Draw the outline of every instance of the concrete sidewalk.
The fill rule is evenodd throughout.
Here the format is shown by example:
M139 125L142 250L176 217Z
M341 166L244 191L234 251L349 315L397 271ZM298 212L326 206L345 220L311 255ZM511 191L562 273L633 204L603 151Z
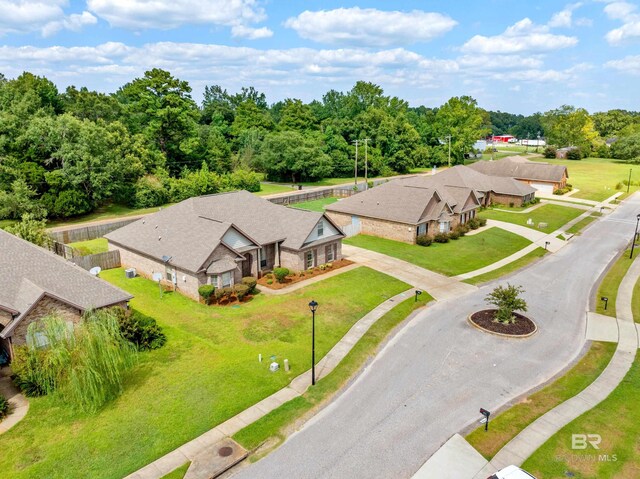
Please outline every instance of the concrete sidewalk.
M351 245L343 244L342 250L343 256L350 260L394 277L415 287L426 291L438 301L455 298L476 290L476 287L459 281L455 278L436 273L408 262L383 254Z
M160 479L165 475L186 463L197 458L226 437L231 436L250 424L256 421L283 404L303 394L311 384L311 371L309 370L292 380L289 385L238 414L189 442L181 446L126 477L126 479ZM405 300L414 296L416 289L410 289L385 301L372 310L357 322L350 329L316 365L316 379L320 379L332 372L335 368L376 321L398 304Z
M14 426L26 416L29 408L29 403L25 397L13 383L10 377L10 368L6 367L0 371L0 395L4 396L8 401L10 406L10 412L4 419L0 420L0 434L4 433Z

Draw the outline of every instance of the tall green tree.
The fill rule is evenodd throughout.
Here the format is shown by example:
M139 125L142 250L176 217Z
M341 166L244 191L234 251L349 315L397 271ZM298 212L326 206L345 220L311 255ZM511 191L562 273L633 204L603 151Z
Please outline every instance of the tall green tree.
M546 133L547 143L561 147L575 146L580 148L583 153L588 153L597 147L602 140L595 129L594 123L588 112L584 109L563 104L560 108L546 112L541 119L543 125Z

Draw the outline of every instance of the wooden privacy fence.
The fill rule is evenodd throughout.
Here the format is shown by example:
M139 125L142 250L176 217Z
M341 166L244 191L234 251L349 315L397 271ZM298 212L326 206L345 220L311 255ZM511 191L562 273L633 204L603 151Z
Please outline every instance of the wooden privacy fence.
M274 204L285 205L293 204L316 200L329 197L338 197L342 198L351 196L358 192L353 190L353 186L349 185L348 187L338 187L309 191L301 190L284 195L270 198L267 199Z
M103 237L106 234L138 220L141 217L134 217L110 222L78 227L71 227L67 229L55 231L50 231L49 234L55 241L66 244L81 241L85 241Z
M76 256L70 259L70 261L84 269L87 270L97 266L104 270L109 269L117 268L121 266L120 250L114 250L85 256Z

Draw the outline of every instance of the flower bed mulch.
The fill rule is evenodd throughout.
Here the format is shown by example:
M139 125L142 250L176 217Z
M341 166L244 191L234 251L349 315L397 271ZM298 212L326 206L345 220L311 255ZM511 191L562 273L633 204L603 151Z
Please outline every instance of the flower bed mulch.
M489 309L476 312L470 315L468 319L472 324L480 329L496 334L515 337L527 337L533 334L537 331L537 326L532 320L518 313L513 314L517 318L515 323L506 324L495 321L496 309Z
M258 285L276 290L284 288L296 283L302 281L331 272L349 265L353 264L353 261L342 259L331 263L333 267L322 270L318 267L313 268L313 271L305 270L302 277L299 272L294 272L285 278L285 279L282 283L278 283L275 278L268 274L258 280ZM268 284L267 281L272 281L272 284Z

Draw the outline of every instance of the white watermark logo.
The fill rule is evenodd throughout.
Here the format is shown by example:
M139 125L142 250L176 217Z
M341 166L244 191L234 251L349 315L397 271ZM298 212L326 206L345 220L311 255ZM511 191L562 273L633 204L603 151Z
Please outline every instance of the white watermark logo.
M594 449L598 450L602 439L599 434L572 434L572 439L571 446L572 450L585 450L590 446Z

